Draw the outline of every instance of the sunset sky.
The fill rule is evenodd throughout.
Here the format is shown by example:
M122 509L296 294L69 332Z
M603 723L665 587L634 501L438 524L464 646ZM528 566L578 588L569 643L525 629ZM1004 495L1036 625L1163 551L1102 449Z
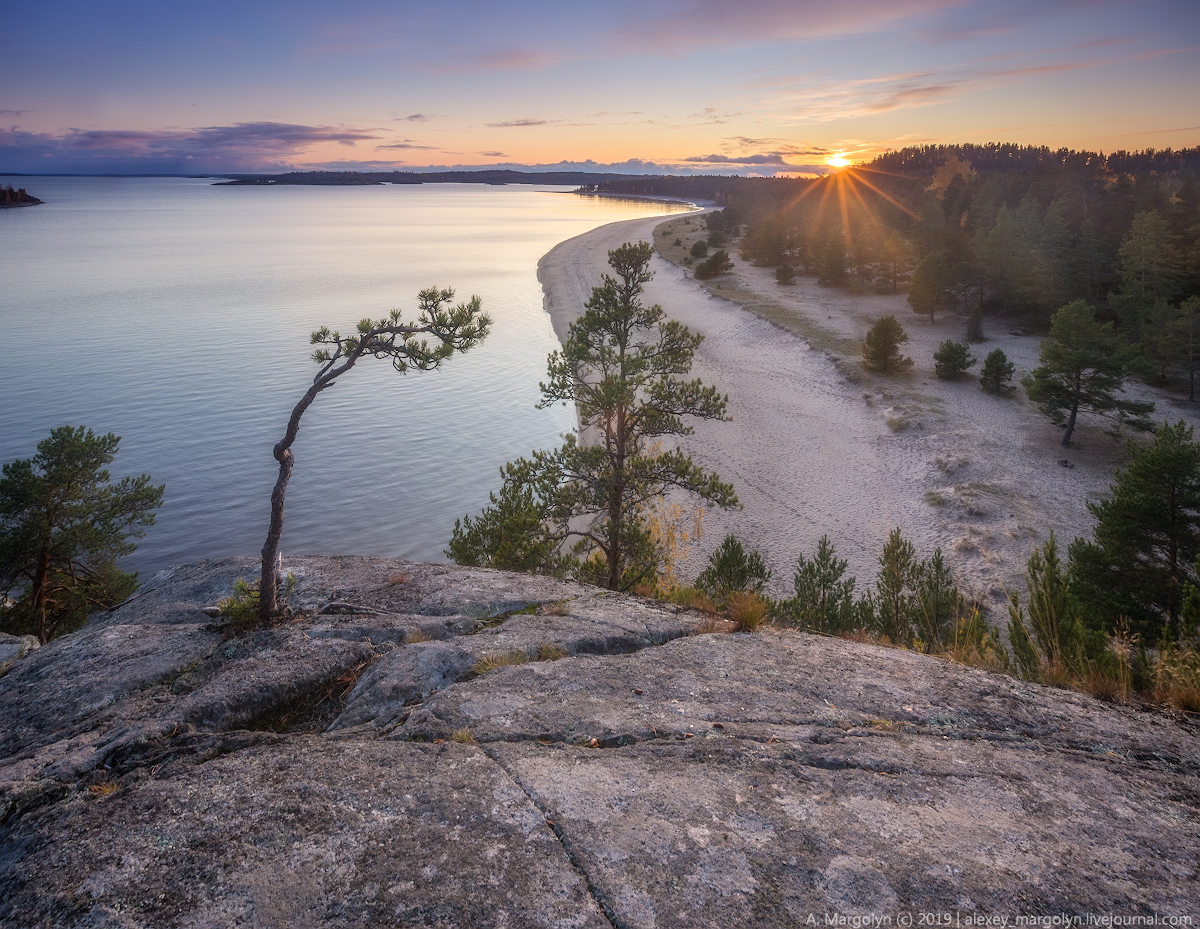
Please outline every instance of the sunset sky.
M497 2L312 2L17 2L0 21L0 171L34 173L212 173L324 168L366 170L492 165L756 174L821 171L838 152L853 161L909 144L1002 141L1101 150L1200 146L1200 0L1125 2L1038 0L840 0L642 0Z

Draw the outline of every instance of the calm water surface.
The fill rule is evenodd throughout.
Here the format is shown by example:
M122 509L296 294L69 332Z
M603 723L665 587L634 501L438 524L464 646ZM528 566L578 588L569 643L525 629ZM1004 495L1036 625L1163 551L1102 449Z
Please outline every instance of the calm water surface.
M456 518L481 509L504 461L553 444L572 426L573 410L535 410L547 354L557 347L536 277L536 263L553 245L604 223L672 211L663 204L576 197L559 188L440 185L365 187L223 187L192 179L20 178L45 205L0 211L0 319L6 351L0 369L0 462L31 456L53 426L79 424L123 437L113 476L146 472L166 486L166 502L127 568L147 573L195 558L257 553L265 535L276 465L270 451L318 367L308 359L310 331L324 323L348 332L360 318L402 307L410 317L418 289L453 286L461 300L478 293L495 325L486 343L435 372L395 373L387 363L367 359L316 400L301 422L282 545L286 552L371 554L440 561Z

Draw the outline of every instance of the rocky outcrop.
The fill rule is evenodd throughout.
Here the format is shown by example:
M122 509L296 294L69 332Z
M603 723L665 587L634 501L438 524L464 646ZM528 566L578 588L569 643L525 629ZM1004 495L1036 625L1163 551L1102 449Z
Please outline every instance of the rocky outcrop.
M15 662L0 683L0 924L20 926L741 926L827 925L826 918L927 911L980 915L1200 914L1200 729L1194 719L1142 712L905 652L792 633L710 634L701 614L570 583L491 571L357 558L292 559L299 582L290 623L239 635L203 613L254 567L249 559L194 564L158 575L128 603Z

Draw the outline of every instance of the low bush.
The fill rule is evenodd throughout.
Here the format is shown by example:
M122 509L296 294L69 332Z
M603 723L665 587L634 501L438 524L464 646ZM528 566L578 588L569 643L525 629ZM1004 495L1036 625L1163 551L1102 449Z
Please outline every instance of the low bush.
M971 353L969 343L946 340L941 343L934 356L936 376L940 379L947 380L954 380L959 378L978 361Z

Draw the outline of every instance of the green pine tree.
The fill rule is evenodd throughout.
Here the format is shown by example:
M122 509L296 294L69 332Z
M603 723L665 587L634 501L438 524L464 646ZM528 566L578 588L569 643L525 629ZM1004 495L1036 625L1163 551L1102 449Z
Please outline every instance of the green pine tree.
M833 546L827 536L821 536L814 559L799 557L793 581L795 596L781 603L780 611L788 623L814 632L836 634L852 630L855 626L854 590L857 579L844 577L848 563L837 557Z
M913 363L912 358L901 355L900 345L910 339L894 315L888 315L877 321L869 331L863 343L862 352L864 367L882 373L887 373L910 367Z
M1113 329L1111 323L1100 323L1093 308L1084 300L1076 300L1057 311L1052 318L1050 336L1041 343L1040 356L1041 365L1021 381L1029 397L1055 424L1064 426L1063 445L1069 445L1080 411L1101 416L1113 415L1137 428L1151 428L1145 416L1153 410L1154 404L1121 399L1117 396L1131 372L1132 350Z
M1007 394L1012 390L1011 381L1015 367L1013 363L1009 362L1003 350L998 348L990 352L986 358L980 374L980 387L983 391L997 395Z
M1193 430L1181 420L1174 425L1164 423L1156 432L1153 444L1144 448L1130 442L1131 458L1127 467L1117 472L1107 501L1087 504L1096 521L1092 541L1077 539L1070 547L1071 573L1074 587L1089 614L1108 632L1123 615L1144 638L1154 636L1165 623L1174 637L1179 636L1185 584L1195 580L1193 564L1200 551L1200 443L1193 441Z

